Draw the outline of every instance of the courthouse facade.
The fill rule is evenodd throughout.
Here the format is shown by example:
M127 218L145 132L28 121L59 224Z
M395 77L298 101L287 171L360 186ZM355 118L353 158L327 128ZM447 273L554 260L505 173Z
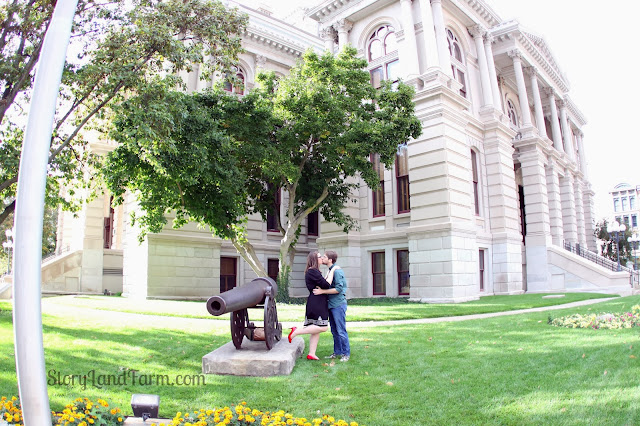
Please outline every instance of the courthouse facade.
M425 302L456 302L476 299L483 295L557 291L628 292L628 278L602 269L562 248L567 245L595 251L593 195L586 168L585 118L570 97L569 84L545 40L513 20L503 20L484 0L331 0L312 6L298 26L274 17L268 10L252 9L230 1L251 17L244 36L245 48L237 71L245 88L227 87L240 96L252 87L261 68L285 75L306 49L337 51L349 43L368 61L372 84L401 79L415 88L416 113L424 128L421 136L400 148L394 168L380 171L381 190L373 191L362 184L356 196L358 202L344 207L358 221L360 229L347 234L320 217L311 216L302 231L293 270L291 293L295 296L307 295L303 280L304 261L309 250L335 249L349 282L349 297L402 296ZM113 210L106 195L90 203L77 220L65 214L60 221L59 246L66 251L50 264L51 273L43 273L45 291L93 292L122 291L125 295L164 298L205 298L256 277L230 244L193 225L147 236L141 245L137 240L138 230L129 225L129 212L138 208L133 200ZM270 275L276 275L280 235L257 215L249 219L249 236ZM197 70L187 77L190 90L199 90L212 84L199 79ZM94 144L95 149L110 150L110 143Z

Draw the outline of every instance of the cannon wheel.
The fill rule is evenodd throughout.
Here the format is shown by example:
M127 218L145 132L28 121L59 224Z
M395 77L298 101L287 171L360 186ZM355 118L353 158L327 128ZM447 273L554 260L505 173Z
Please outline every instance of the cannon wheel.
M282 335L282 325L278 321L276 306L274 298L269 295L267 295L265 299L264 310L264 319L265 341L268 350L271 350L275 346L276 342L280 340Z
M237 311L233 311L230 316L231 328L232 340L236 349L241 349L241 345L244 337L245 328L248 323L248 313L246 308Z

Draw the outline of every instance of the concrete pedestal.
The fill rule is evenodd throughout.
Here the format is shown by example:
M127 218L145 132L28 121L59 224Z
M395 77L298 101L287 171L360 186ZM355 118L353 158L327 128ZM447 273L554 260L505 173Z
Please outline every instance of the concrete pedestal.
M241 349L237 350L231 341L204 356L202 360L202 374L210 374L265 377L279 375L289 375L294 368L296 359L300 357L304 350L305 343L302 337L295 337L292 343L288 342L287 337L283 334L282 338L271 350L267 350L265 342L248 340L244 338Z

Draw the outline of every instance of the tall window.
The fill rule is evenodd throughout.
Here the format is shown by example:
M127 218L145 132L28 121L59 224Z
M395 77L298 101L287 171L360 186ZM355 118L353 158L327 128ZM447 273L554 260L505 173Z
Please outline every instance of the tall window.
M237 279L237 275L236 258L230 257L220 257L220 266L221 270L220 275L220 293L230 290L236 286Z
M511 101L512 100L507 100L507 113L511 124L517 128L518 128L518 120L516 111L515 107Z
M314 211L307 216L307 234L310 236L318 236L319 224L319 216L318 211Z
M372 252L372 265L373 287L373 295L386 295L385 270L385 252Z
M409 266L409 254L408 250L397 250L397 264L398 286L398 295L409 295L410 289Z
M272 259L268 259L267 270L267 275L275 281L277 282L277 279L279 271L279 261L278 259L270 258Z
M410 211L409 175L408 156L408 147L406 143L399 146L396 158L396 179L398 199L398 213L405 213Z
M622 200L622 211L626 211L627 209L627 197L623 197Z
M634 227L634 228L638 226L638 224L637 215L632 215L631 217L632 223L632 227Z
M479 205L479 195L478 178L477 155L476 153L472 148L471 153L472 179L473 188L474 204L474 211L476 215L479 215L480 210Z
M223 87L225 91L242 95L244 94L245 80L245 76L244 72L240 68L233 66L231 71L235 72L235 77L236 81L230 81L229 74L225 75L224 85Z
M630 196L629 199L629 206L630 210L635 210L636 208L635 200L635 196Z
M464 64L464 59L460 43L454 33L450 29L446 29L447 35L448 46L451 57L452 69L455 80L462 84L462 88L460 89L460 93L463 97L467 96L465 73L466 68Z
M388 80L392 82L398 82L399 62L395 31L393 27L389 25L383 25L373 32L368 41L368 50L367 54L370 67L371 83L376 88L380 88L382 80Z
M114 216L113 199L112 195L109 200L109 215L106 217L104 217L103 236L103 248L108 249L112 248L113 238Z
M280 214L281 194L280 196L281 191L279 187L275 193L274 207L271 211L267 213L267 231L272 232L280 232L278 225L278 215Z
M380 217L385 215L385 208L384 185L384 167L380 160L379 154L371 154L370 159L375 172L377 172L379 180L379 187L372 191L373 213L373 217Z
M618 212L620 209L620 201L617 197L615 200L614 198L614 212Z
M485 278L485 251L481 249L479 251L479 290L484 292L485 288L484 284Z

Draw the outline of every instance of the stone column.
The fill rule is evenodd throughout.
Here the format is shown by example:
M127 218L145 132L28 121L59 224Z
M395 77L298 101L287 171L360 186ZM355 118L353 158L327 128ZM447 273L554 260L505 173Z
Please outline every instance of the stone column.
M536 122L537 127L540 137L549 137L546 133L546 129L541 99L537 77L537 70L533 67L526 67L525 71L526 70L530 77L530 84L532 89Z
M519 211L513 162L514 149L511 141L500 128L499 127L487 129L484 141L485 155L486 185L489 197L484 197L488 202L488 209L491 213L488 219L493 241L491 263L492 267L493 289L496 294L514 294L523 290L522 279L522 238L520 231Z
M525 80L524 78L521 59L521 53L517 50L512 50L508 52L509 57L512 57L518 91L518 94L523 124L522 122L522 127L531 127L531 119L528 99Z
M330 53L334 53L335 36L336 34L334 27L328 27L320 30L319 35L324 42L325 50L329 51Z
M474 40L479 63L481 82L481 87L483 95L483 106L489 106L493 104L493 98L486 55L484 48L483 37L486 32L484 28L479 25L476 25L468 29Z
M571 130L570 123L569 123L566 109L566 103L563 99L559 101L560 109L560 120L562 127L563 140L564 146L564 150L570 160L575 161L575 151L573 148L573 142L571 136L572 135Z
M404 34L404 43L403 51L404 55L399 58L403 64L403 73L406 79L419 75L418 52L415 31L414 21L412 7L412 0L400 0L402 15L402 22Z
M562 209L558 171L558 165L552 160L550 160L546 168L547 186L547 192L549 208L549 212L550 230L552 238L552 243L557 246L562 246L563 234L563 226Z
M548 87L549 88L545 88L545 92L547 93L550 107L551 114L552 136L554 148L559 152L564 152L562 141L562 136L559 124L558 114L555 96L554 92L552 88Z
M346 19L340 19L334 26L334 27L338 33L338 51L341 51L343 47L349 43L348 38L348 34L353 26L352 22Z
M442 72L450 77L454 78L451 66L450 52L449 52L442 8L442 0L432 0L431 3L436 39L438 50L438 56Z
M583 184L579 178L575 182L574 188L575 192L576 221L577 235L577 242L582 246L580 247L586 248L585 222L584 217L583 192Z
M560 179L561 201L562 205L563 227L563 234L564 240L571 243L575 243L577 239L576 210L575 201L574 178L571 170L567 169L564 177Z
M580 169L584 176L586 181L588 181L588 173L586 163L586 154L584 150L583 138L584 134L583 132L579 130L577 136L579 160Z
M441 66L438 57L438 45L436 39L436 35L432 10L430 0L420 0L421 18L422 19L423 35L425 48L426 68L440 68Z
M496 109L502 110L502 105L498 83L496 71L492 49L493 36L486 34L484 38L485 56L486 56L490 82L493 99L493 104Z
M586 242L587 246L590 251L597 252L597 247L596 238L594 234L595 230L594 198L595 193L587 182L583 190L583 204L584 212L585 234Z
M548 289L549 283L549 278L547 248L552 243L549 220L549 209L547 193L547 179L545 171L546 157L544 153L544 147L536 142L537 138L515 144L519 151L518 159L520 160L524 192L526 231L525 241L526 257L527 291L544 291Z

